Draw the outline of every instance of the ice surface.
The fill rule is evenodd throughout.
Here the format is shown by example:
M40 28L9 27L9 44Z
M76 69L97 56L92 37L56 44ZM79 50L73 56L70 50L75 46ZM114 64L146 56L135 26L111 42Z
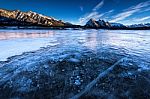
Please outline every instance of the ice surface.
M0 30L0 61L8 60L4 62L0 62L0 91L2 92L11 94L12 89L14 93L9 98L22 96L20 95L25 94L25 98L29 98L28 95L34 97L34 99L36 95L45 95L39 97L63 98L67 98L79 92L100 73L120 59L126 57L123 62L119 63L120 68L117 68L115 72L104 79L104 82L96 84L96 86L93 90L97 92L102 91L108 91L108 95L120 92L118 88L122 88L122 95L126 96L126 92L132 93L132 90L125 90L128 89L133 89L133 86L138 87L140 82L144 81L144 87L147 86L147 90L142 94L147 95L150 89L148 86L149 84L148 82L150 78L149 74L150 68L150 45L150 31L144 31L114 30L54 30ZM32 96L34 92L35 96ZM5 95L1 93L0 95ZM142 90L145 88L141 88ZM139 80L144 79L141 81Z
M93 50L93 52L100 52L104 51L105 52L106 50L111 51L111 47L113 49L119 50L121 51L117 54L126 54L124 53L134 56L138 56L142 59L146 60L150 59L150 45L149 47L150 41L150 37L149 30L141 30L136 31L132 30L0 30L0 61L6 61L8 57L9 57L22 54L24 52L34 51L40 49L42 47L47 47L50 49L52 48L57 49L57 52L60 51L60 47L64 47L65 46L68 48L72 48L77 49L73 46L76 45L80 47L78 48L82 48L85 47L91 50ZM81 57L81 53L74 53L74 57L68 59L68 61L76 62L80 62L79 58ZM56 58L54 55L53 58L59 59L63 59L71 54L66 53L68 54L59 55L59 58ZM144 67L147 68L147 66Z
M7 33L6 30L0 30L0 53L1 51L0 56L0 61L6 61L8 57L16 55L19 55L23 53L23 52L32 51L40 49L40 47L53 46L55 46L59 44L55 38L51 38L53 37L53 31L42 31L38 30L40 31L35 30L33 31L34 30L29 31L28 29L27 31L21 30L23 31L17 30L7 30Z

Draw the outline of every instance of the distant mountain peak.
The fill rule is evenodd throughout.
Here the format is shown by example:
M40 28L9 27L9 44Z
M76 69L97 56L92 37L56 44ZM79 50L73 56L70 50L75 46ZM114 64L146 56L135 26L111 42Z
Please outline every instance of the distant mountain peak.
M110 26L111 25L107 22L104 22L106 21L99 19L97 22L96 20L92 18L93 19L91 19L86 23L85 27L90 28L109 28Z
M150 23L142 24L137 24L129 25L127 26L120 23L110 23L105 21L101 19L100 18L97 22L96 20L92 18L93 19L91 19L86 23L85 27L90 28L97 28L95 29L99 28L98 29L102 28L109 29L150 29Z
M93 18L91 18L90 21L97 21Z

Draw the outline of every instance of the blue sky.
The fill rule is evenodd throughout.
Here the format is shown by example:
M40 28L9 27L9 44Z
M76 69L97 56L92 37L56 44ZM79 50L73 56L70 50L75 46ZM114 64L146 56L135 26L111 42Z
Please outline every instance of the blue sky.
M150 0L0 0L0 8L8 9L13 10L18 9L22 11L30 11L30 10L35 12L40 13L44 15L51 16L57 19L60 19L65 21L70 22L77 24L84 24L91 18L95 18L96 20L100 19L104 19L106 21L123 23L124 24L130 24L145 23L150 22Z

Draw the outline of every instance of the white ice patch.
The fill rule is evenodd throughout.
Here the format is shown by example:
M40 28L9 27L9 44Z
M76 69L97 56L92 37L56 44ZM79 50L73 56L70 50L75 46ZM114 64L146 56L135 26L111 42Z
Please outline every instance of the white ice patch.
M81 85L81 81L78 79L75 80L75 85L78 85L76 86Z
M81 61L79 59L71 58L67 60L70 62L79 63Z

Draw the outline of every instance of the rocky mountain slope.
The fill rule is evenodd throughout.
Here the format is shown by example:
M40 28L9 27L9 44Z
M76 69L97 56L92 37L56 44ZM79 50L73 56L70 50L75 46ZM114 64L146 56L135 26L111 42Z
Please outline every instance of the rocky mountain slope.
M145 23L147 24L135 24L127 26L129 28L150 28L150 23Z
M86 23L85 27L90 28L105 28L114 29L121 28L119 29L126 28L126 26L122 24L118 23L113 23L105 22L104 20L100 20L100 18L97 22L95 19L91 19Z
M129 25L127 26L120 23L113 23L107 22L103 20L100 20L100 18L97 22L95 19L91 19L86 23L85 27L87 28L91 28L102 29L100 28L109 29L150 29L150 23L142 24L137 24Z
M48 26L65 26L65 22L61 21L62 20L57 20L51 17L45 16L31 11L27 12L23 12L19 10L8 10L0 9L0 24L2 25L6 25L10 26L15 25L15 26L17 25L21 26L19 25L33 25Z
M104 21L105 20L100 20L100 18L97 22L95 19L91 19L85 24L87 25L82 26L78 25L74 25L68 22L64 22L61 20L56 20L55 18L42 15L43 14L39 14L35 12L30 11L26 12L23 12L19 10L10 10L0 9L0 27L1 25L0 29L3 26L38 26L55 27L59 27L76 28L85 28L102 29L150 29L150 23L144 24L135 24L127 26L120 23L112 23Z
M126 28L126 26L120 23L110 23L111 27L114 28Z
M110 28L110 26L111 26L109 22L105 22L104 20L99 20L97 21L93 19L91 19L86 23L85 27L90 28Z

